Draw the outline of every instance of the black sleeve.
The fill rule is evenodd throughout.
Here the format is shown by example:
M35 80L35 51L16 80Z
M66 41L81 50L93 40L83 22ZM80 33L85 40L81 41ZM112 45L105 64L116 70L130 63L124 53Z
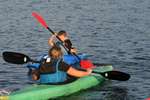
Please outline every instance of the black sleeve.
M61 61L59 65L59 70L66 72L67 72L70 67L71 66L66 63L62 61Z
M67 39L63 42L65 43L65 47L66 47L70 50L72 48L72 44L70 40L68 39Z

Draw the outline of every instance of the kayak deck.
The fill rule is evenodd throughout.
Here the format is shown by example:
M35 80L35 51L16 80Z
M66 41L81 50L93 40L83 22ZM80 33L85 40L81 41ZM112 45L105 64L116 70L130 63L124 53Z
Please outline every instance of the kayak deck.
M70 83L65 84L61 85L33 85L29 87L23 89L12 93L8 96L5 96L5 99L1 99L4 100L45 100L59 97L64 96L65 96L75 93L79 91L84 90L97 85L102 83L102 82L106 79L101 76L102 75L96 74L91 74L93 75L83 77L78 79L77 80ZM104 66L102 67L97 67L97 68L93 70L95 71L102 72L109 71L113 70L113 67L111 66Z

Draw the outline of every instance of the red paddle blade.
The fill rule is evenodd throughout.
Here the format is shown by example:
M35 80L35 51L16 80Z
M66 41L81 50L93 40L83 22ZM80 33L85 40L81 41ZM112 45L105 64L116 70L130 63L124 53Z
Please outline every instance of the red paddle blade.
M93 61L87 60L81 60L80 63L81 68L86 69L91 68L95 68L95 67L92 62Z
M41 15L40 15L36 12L32 12L32 16L36 18L38 22L40 22L42 26L46 28L47 30L48 26L46 22L42 17Z

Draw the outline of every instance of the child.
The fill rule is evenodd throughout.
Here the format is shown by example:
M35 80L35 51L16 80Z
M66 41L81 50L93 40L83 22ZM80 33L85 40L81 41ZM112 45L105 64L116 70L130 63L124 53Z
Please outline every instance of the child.
M36 76L38 77L34 79L39 79L40 83L44 84L51 83L62 83L67 81L67 75L73 76L76 77L81 77L86 76L91 74L92 70L93 69L87 69L84 71L78 70L69 65L64 62L63 61L62 56L63 54L60 47L56 46L53 46L49 51L49 57L51 58L47 59L44 63L42 63L39 69L39 76Z
M71 39L69 39L66 31L61 30L60 32L56 33L56 34L51 36L48 41L48 44L53 47L53 46L57 46L61 47L62 50L65 56L66 55L70 52L73 53L75 53L77 52L77 49L73 47L72 48L72 44L70 40ZM59 40L55 38L58 37L59 39ZM69 52L67 52L68 50ZM65 46L62 46L63 45Z

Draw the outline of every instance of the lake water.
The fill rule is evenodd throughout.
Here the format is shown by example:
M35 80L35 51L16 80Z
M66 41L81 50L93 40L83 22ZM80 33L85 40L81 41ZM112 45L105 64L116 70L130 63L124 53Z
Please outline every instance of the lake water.
M60 30L66 30L69 34L74 46L77 47L79 52L85 53L89 54L91 59L95 62L102 63L108 63L113 65L115 69L126 72L131 74L131 80L123 82L117 81L106 81L102 86L98 86L88 90L77 93L67 97L60 98L60 100L127 100L143 100L150 96L150 65L149 67L150 54L150 0L56 0L0 0L0 55L3 51L11 51L20 52L28 55L34 59L35 58L48 50L49 46L48 47L47 41L51 34L39 24L31 15L32 11L36 11L40 13L45 19L49 25L53 30L57 32ZM24 66L11 64L4 62L1 55L0 56L0 89L5 88L16 87L20 88L30 84L30 82L26 75L28 70Z

